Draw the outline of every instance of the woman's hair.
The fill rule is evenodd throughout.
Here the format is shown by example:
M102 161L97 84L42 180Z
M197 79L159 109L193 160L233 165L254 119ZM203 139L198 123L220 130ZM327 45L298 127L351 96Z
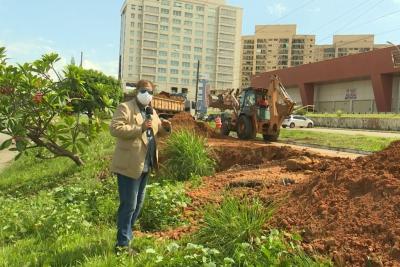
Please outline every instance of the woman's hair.
M145 80L141 80L137 82L136 87L136 88L140 89L138 88L144 88L149 86L153 89L154 89L154 85L151 81Z

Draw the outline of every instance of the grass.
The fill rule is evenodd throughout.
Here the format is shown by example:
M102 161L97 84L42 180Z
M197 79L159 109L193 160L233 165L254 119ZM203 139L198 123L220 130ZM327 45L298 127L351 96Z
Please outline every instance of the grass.
M32 155L23 156L0 174L0 266L175 266L275 266L311 266L318 262L303 253L295 239L288 239L281 231L261 232L261 226L270 216L270 210L256 201L244 201L229 199L219 208L209 209L206 218L208 225L204 226L202 244L194 244L198 241L192 235L177 242L143 237L135 237L133 245L141 251L136 257L117 257L113 250L115 243L115 215L118 205L118 200L116 180L109 172L110 157L114 147L114 140L106 133L102 133L99 138L88 147L84 157L86 166L76 167L67 159L58 159L47 161L39 161ZM159 183L151 183L143 211L145 215L139 219L142 227L151 230L164 229L182 222L181 212L188 200L184 193L183 183L167 182ZM198 155L206 155L204 140L193 145L189 136L184 135L185 149L199 149L202 154L185 154L189 166L198 161ZM187 183L201 183L200 175L194 175L195 179ZM218 234L224 238L218 241ZM229 256L228 251L234 253Z
M194 176L205 176L213 174L215 170L215 161L209 156L209 152L206 146L206 140L192 132L183 130L183 131L174 132L167 141L163 154L166 159L164 169L165 175L174 180L181 180L179 181L187 180Z
M375 137L371 136L359 135L351 135L330 133L318 132L305 131L301 130L281 129L279 140L284 141L293 141L306 144L311 144L327 146L332 147L352 149L369 152L374 152L379 151L386 148L390 143L399 139L393 138Z
M369 118L388 119L400 119L400 114L398 113L378 113L374 114L370 113L362 114L340 113L340 118ZM332 118L339 118L337 113L307 113L306 116L311 118L313 117Z

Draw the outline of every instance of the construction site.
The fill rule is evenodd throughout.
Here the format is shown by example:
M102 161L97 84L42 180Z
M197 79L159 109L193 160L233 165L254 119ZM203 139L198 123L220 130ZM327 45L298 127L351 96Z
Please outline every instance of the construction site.
M265 203L277 203L277 209L272 221L264 228L273 227L284 228L290 231L300 231L303 238L302 245L307 253L329 255L337 266L363 266L368 262L369 266L398 266L400 262L400 142L394 142L385 150L368 156L288 146L277 143L266 143L261 140L242 141L232 137L222 137L213 129L202 122L196 122L188 113L180 113L172 119L174 129L188 129L208 138L208 145L214 152L214 157L217 161L218 172L210 177L204 177L202 186L187 193L194 201L185 209L184 216L190 220L191 225L151 235L176 239L196 231L201 217L196 211L205 204L220 202L225 191L240 197L260 198Z

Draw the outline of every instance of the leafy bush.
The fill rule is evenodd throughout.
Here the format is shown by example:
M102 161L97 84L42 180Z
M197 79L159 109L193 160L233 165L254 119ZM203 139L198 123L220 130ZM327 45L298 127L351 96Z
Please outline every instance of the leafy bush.
M179 224L182 220L182 212L190 199L186 196L183 184L172 185L172 184L161 185L158 183L154 183L146 187L146 196L144 206L139 221L141 229L147 231L155 231L162 230L170 226Z
M206 147L206 140L192 132L188 131L179 131L173 133L167 141L166 147L164 151L164 155L166 159L164 171L169 178L177 180L186 180L196 175L203 176L214 174L215 161L209 157L209 152Z
M245 242L252 242L253 239L261 235L263 224L271 217L273 209L270 207L265 209L263 206L258 200L240 200L236 198L226 198L218 209L214 206L210 206L205 210L204 219L204 224L196 235L196 238L199 243L204 244L209 247L219 249L226 255L230 255L234 252L236 245Z

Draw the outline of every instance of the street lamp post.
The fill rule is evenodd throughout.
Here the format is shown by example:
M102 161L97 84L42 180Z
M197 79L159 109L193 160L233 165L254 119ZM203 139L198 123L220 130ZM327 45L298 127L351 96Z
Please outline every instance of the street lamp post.
M198 60L197 65L197 72L196 85L195 102L196 103L195 106L195 116L197 115L198 107L198 97L199 81L199 74L200 64L200 60Z

